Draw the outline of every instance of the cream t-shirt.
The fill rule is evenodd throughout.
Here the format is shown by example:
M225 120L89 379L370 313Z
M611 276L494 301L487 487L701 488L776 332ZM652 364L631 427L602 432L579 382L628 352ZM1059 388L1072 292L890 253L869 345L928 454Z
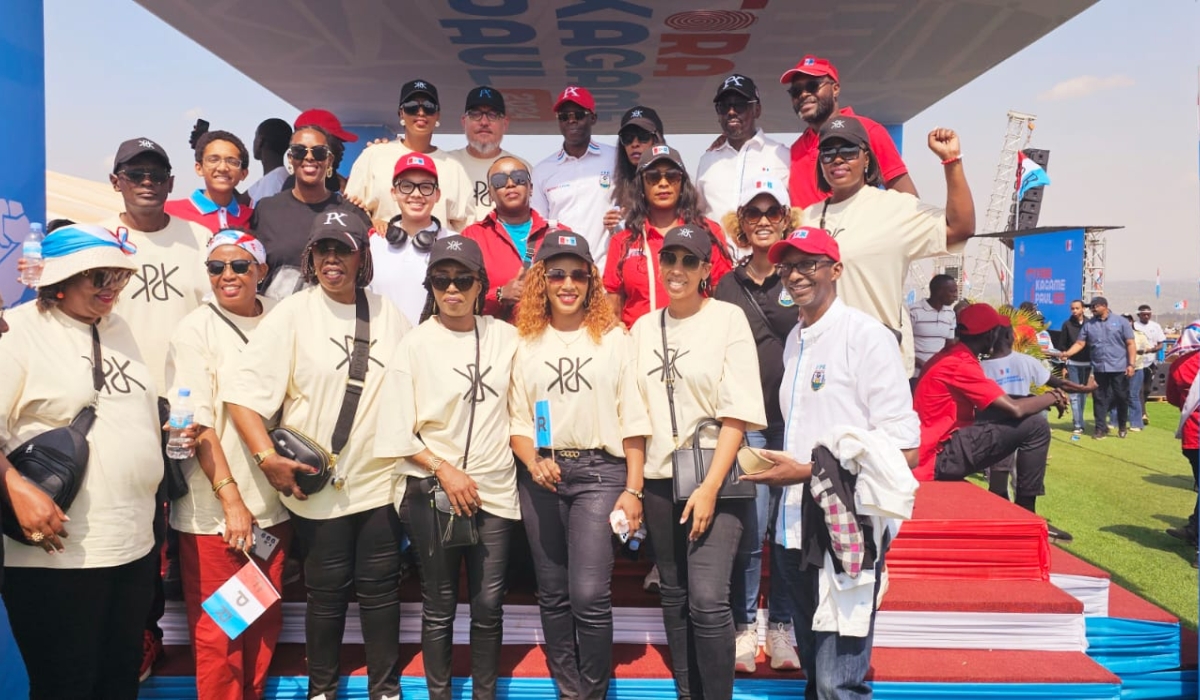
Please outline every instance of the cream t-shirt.
M495 208L488 185L488 171L495 161L503 157L519 157L502 149L493 156L478 158L470 154L465 147L447 152L447 157L456 161L462 166L467 175L472 187L471 198L473 210L473 218L477 220L483 218Z
M411 151L400 139L386 143L368 146L354 162L343 194L349 197L358 197L374 222L386 222L401 212L392 195L392 178L396 162ZM442 198L433 207L432 213L448 230L461 231L476 220L471 181L460 163L449 156L448 151L439 150L427 155L434 160L438 173L438 183Z
M615 456L624 457L623 438L650 435L650 421L638 387L631 340L621 329L615 328L603 335L597 345L585 329L563 333L548 326L539 337L520 340L515 357L509 400L512 434L536 440L535 415L536 402L548 400L550 412L551 443L555 449L602 449Z
M475 333L446 330L434 316L413 330L396 349L390 366L384 401L389 413L380 416L374 453L391 458L415 456L427 447L433 454L463 470L475 480L484 511L507 519L520 519L514 456L510 449L509 387L517 341L516 328L492 317L475 317L479 335L479 362L477 367ZM400 502L406 476L429 477L428 471L408 458L399 462L396 504ZM471 432L469 462L463 466L472 402L476 410Z
M664 356L660 319L665 310L648 313L635 322L632 332L636 355L637 380L650 417L652 432L647 441L645 475L647 479L672 478L671 453L677 448L691 445L696 427L703 418L731 418L746 421L748 430L762 430L766 424L756 346L745 313L734 304L708 299L696 314L684 319L674 319L668 311L666 318L667 352ZM673 442L666 380L669 371L674 378L675 419L678 427L678 439ZM716 430L705 432L706 446L715 445Z
M152 374L154 390L165 396L168 387L165 371L169 343L177 325L185 316L198 307L211 291L204 264L207 258L207 243L212 234L206 227L174 216L163 230L153 232L142 232L124 225L118 216L102 223L105 228L115 232L122 228L128 231L130 241L138 247L133 261L138 266L114 308L130 326L140 346L142 355Z
M355 329L355 305L335 302L319 287L311 287L280 302L260 323L240 358L219 373L219 400L247 407L268 419L282 406L281 426L299 431L330 450L332 437L345 392ZM380 425L396 409L381 402L381 390L390 365L393 348L411 331L411 326L390 301L366 291L370 312L370 349L365 384L347 443L338 457L336 472L345 478L345 488L338 490L330 483L304 500L285 498L284 503L289 511L304 518L323 520L368 510L390 503L395 459L378 456L373 448Z
M171 342L166 371L172 400L177 397L179 388L190 389L195 421L199 424L214 428L238 489L247 508L261 527L269 527L287 520L289 516L278 492L271 487L265 475L256 465L226 411L224 403L217 400L219 371L238 362L247 344L206 304L189 314L179 325ZM201 535L214 535L224 531L224 510L211 491L212 484L194 456L185 462L183 469L189 485L189 493L171 503L170 522L172 527L182 532ZM251 338L261 322L277 302L260 296L264 314L254 317L242 317L222 309L213 302L223 316L238 327L247 338Z
M99 393L96 420L88 434L89 457L82 487L68 510L63 552L49 556L43 549L7 541L5 566L62 569L112 567L126 564L145 556L154 546L152 525L155 511L155 493L163 475L156 391L130 327L114 312L100 321L98 328L105 381ZM31 302L10 310L6 318L11 329L0 341L0 446L6 455L28 440L53 428L65 426L96 396L92 379L92 339L90 327L57 310L42 313Z

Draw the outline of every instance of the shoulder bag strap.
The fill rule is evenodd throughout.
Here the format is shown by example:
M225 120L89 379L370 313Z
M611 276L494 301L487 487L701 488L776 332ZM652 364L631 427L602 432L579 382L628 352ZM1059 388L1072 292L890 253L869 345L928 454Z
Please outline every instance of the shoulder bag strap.
M209 302L207 305L215 315L227 324L238 336L244 343L248 344L249 340L239 327L230 319L222 313L220 311L213 303Z
M734 281L745 296L754 310L765 326L770 335L777 337L773 327L760 306L753 296L745 286L735 279Z
M357 289L355 305L356 319L354 343L349 365L349 375L342 404L332 438L332 454L336 457L344 447L348 439L353 423L356 411L363 392L369 359L370 335L369 307L365 289Z
M104 385L104 374L102 366L102 361L98 323L91 326L92 344L92 374L94 390L98 393Z
M470 404L470 408L467 437L462 464L462 469L465 473L467 470L474 420L476 412L476 403L473 388ZM475 361L476 373L480 373L482 369L480 365L481 361L481 347L479 327L480 317L475 319L474 333L475 341Z
M660 313L660 324L663 352L663 373L666 381L673 440L673 449L678 445L678 433L673 396L673 368L669 360L669 352L665 324L667 310L663 308Z

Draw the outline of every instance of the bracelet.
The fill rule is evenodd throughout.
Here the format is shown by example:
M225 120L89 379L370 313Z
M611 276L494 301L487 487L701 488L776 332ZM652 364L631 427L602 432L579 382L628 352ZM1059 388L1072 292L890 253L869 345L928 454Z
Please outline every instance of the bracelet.
M941 161L942 166L953 164L952 163L958 162L962 160L962 155L960 155Z
M436 456L430 458L427 468L430 474L436 475L436 473L440 467L444 464L445 460Z
M236 484L234 477L230 476L221 480L212 486L212 491L214 496L219 498L218 491L229 484Z
M624 487L624 492L632 495L640 501L644 500L644 492L640 490L636 490L628 487Z
M496 291L495 296L497 303L503 303L502 287L497 287Z

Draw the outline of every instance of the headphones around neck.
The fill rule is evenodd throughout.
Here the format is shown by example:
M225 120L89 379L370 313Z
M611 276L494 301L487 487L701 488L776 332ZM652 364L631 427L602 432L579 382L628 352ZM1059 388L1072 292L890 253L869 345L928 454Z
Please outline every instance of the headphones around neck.
M398 214L388 221L385 237L389 245L401 249L411 240L415 250L422 252L429 252L436 241L438 234L442 228L440 221L435 217L431 217L435 226L434 230L426 229L422 230L411 236L401 228L402 214Z

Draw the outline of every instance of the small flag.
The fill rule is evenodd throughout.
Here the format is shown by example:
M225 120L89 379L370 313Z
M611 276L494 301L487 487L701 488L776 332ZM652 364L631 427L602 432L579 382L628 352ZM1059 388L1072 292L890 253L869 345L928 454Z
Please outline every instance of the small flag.
M1173 305L1175 310L1186 310L1188 307L1188 302L1186 299L1177 302Z
M535 410L536 432L536 447L540 449L544 448L548 449L552 448L550 405L548 400L536 401Z
M1161 295L1161 277L1160 270L1156 269L1155 297L1160 299Z
M1045 170L1022 152L1018 151L1017 192L1017 201L1021 200L1029 189L1036 187L1050 185L1051 181Z
M235 639L266 611L271 605L280 600L280 595L259 568L253 562L249 562L202 604L202 608L227 635L231 639Z

